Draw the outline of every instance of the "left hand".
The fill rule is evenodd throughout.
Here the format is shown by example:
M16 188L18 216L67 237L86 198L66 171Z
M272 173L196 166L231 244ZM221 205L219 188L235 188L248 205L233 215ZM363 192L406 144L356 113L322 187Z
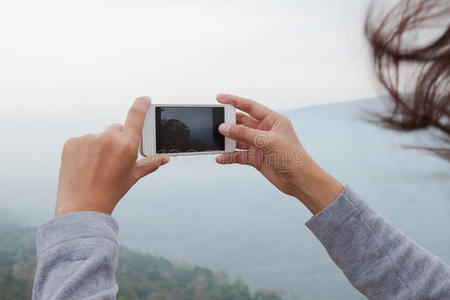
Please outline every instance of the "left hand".
M150 97L141 97L136 100L130 109L124 127L120 124L113 124L100 134L89 134L79 137L69 139L65 144L63 150L55 212L55 216L78 211L93 211L111 214L117 203L139 179L154 171L169 161L168 157L159 155L147 157L137 161L139 142L146 113L150 103Z

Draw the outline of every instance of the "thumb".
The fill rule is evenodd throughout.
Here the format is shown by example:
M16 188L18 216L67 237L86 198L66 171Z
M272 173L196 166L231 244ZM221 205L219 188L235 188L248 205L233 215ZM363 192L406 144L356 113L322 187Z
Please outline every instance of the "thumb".
M134 170L134 174L137 179L139 179L155 171L161 166L166 164L170 161L169 157L160 155L152 155L154 156L149 156L141 159L136 162L136 165Z

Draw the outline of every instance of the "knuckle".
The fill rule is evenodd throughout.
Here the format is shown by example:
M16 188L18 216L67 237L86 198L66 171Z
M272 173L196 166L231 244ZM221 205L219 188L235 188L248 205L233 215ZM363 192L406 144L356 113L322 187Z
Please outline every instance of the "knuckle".
M77 138L74 137L70 138L65 141L64 146L63 148L66 149L70 148L75 145L78 139L78 138Z
M277 113L272 113L267 117L268 119L270 127L271 126L272 126L281 120L282 120L282 115L281 115Z
M132 114L140 114L145 113L144 109L143 108L141 105L134 105L129 109L129 113Z
M250 101L247 102L242 104L242 107L244 111L251 111L253 108L253 103Z
M110 129L115 129L119 130L123 129L123 125L119 123L115 123L109 126Z
M94 134L90 133L88 133L81 137L81 140L85 142L90 142L94 140L95 140L96 136Z
M81 137L73 137L66 140L63 146L63 149L61 154L61 158L63 158L71 153L73 153L79 147L79 143L82 141Z
M249 100L249 102L248 106L249 110L253 112L253 111L257 110L258 104L258 103L252 100Z
M76 138L72 137L73 138L70 138L66 140L64 145L67 146L69 146L75 143L76 142Z
M103 132L100 135L99 139L101 139L103 141L114 140L114 138L116 135L117 134L113 131L107 130Z
M290 119L291 118L289 118L284 115L280 115L280 120L284 123L290 125L292 125L292 123Z
M236 128L235 133L237 137L243 137L245 135L246 129L243 125L237 125Z
M137 112L138 109L137 108L135 104L134 106L130 107L128 112L129 114L133 114Z
M108 148L116 147L117 143L116 141L117 139L118 134L117 134L114 132L104 132L100 134L96 136L95 136L93 141L96 145L96 147L110 149Z

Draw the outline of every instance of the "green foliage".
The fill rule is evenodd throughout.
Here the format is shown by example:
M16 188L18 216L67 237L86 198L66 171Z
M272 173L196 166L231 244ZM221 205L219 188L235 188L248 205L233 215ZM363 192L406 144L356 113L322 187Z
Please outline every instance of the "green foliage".
M205 299L224 300L277 300L281 299L278 295L270 291L262 290L252 295L247 284L240 280L230 282L223 273L215 273L208 269L183 263L174 263L162 258L134 251L121 247L120 252L119 265L116 272L116 276L119 286L118 300L165 300L180 299L187 300L192 299L201 300ZM35 229L16 225L10 222L0 221L0 300L31 299L32 287L35 268Z
M33 280L35 265L35 239L34 235L35 231L24 227L16 226L11 223L2 222L0 225L0 300L19 299L31 299L32 284Z

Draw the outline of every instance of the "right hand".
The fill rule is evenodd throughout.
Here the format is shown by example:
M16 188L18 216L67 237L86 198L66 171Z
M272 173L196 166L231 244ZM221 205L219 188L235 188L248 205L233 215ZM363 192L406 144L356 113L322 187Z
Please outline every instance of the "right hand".
M307 206L314 215L324 208L336 198L344 187L332 177L320 168L306 152L300 142L289 119L282 115L254 101L231 95L220 94L216 97L219 103L232 105L248 114L237 112L237 124L220 124L219 131L224 135L237 141L237 148L246 151L237 151L220 155L216 159L217 163L224 164L237 163L252 166L262 173L271 183L284 193L296 197Z

